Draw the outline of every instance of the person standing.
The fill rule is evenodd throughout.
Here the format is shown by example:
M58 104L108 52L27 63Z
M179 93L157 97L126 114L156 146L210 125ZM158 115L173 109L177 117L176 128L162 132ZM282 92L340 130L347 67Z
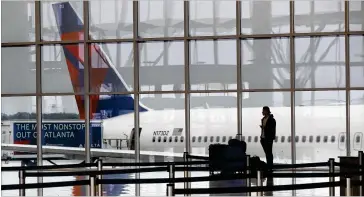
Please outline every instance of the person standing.
M260 124L261 130L261 141L260 139L261 144L266 156L267 166L269 170L271 170L273 165L273 155L272 151L273 147L273 141L275 140L276 136L276 121L268 106L264 106L262 112L263 117L261 120L261 126Z

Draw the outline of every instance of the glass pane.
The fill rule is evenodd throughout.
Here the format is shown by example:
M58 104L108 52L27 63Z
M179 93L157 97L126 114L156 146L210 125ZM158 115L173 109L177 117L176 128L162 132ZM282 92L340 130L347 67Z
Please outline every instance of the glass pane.
M190 104L191 109L190 114L190 122L191 136L204 135L202 134L208 135L210 139L209 143L212 144L217 142L217 138L222 138L219 136L224 136L228 135L235 136L237 131L237 120L236 113L237 115L236 101L237 93L193 93L192 95L191 93ZM208 154L208 145L201 147L199 143L194 143L192 148L192 152L196 154ZM215 138L211 143L211 137Z
M345 29L345 24L344 20L345 16L345 1L333 1L324 0L320 1L295 1L295 32L343 32Z
M191 41L190 48L190 82L192 90L227 90L236 89L236 61L236 40L224 40L214 41L208 40L210 41Z
M139 1L139 36L144 37L169 37L184 36L184 1L178 0L161 0L157 1L153 0L146 0L142 1Z
M350 133L352 141L351 140L351 145L353 148L351 151L351 155L354 156L358 156L358 151L364 151L363 132L364 123L361 118L362 117L364 116L364 91L362 90L354 90L350 92Z
M259 143L246 141L249 148L247 150L247 154L260 156L261 160L266 161L266 156L260 142L261 131L260 124L261 126L262 112L262 106L268 106L276 121L276 136L280 136L284 135L287 136L291 135L291 123L290 100L290 92L243 92L242 95L242 136L248 136L259 137ZM274 163L291 163L291 153L290 148L288 149L286 148L291 146L289 145L281 146L282 141L278 141L273 144L273 153Z
M71 1L67 2L63 1L42 1L41 12L42 39L47 41L70 40L83 40L84 36L83 13L83 1Z
M362 36L351 36L349 37L350 65L350 86L353 87L364 87L364 37Z
M35 57L35 47L31 46L32 47L1 47L1 54L2 58L1 63L1 94L24 93L36 93L36 75L35 68L36 70Z
M295 66L296 77L295 82L296 88L334 88L345 87L345 47L344 37L313 37L309 38L305 37L306 38L295 38Z
M326 161L330 158L336 158L339 156L346 155L346 147L345 143L323 143L321 138L320 144L317 141L317 136L330 136L335 135L338 139L341 134L346 132L346 120L345 91L304 91L302 92L296 92L295 95L296 99L295 100L296 106L295 110L296 132L296 136L308 135L310 134L316 137L312 142L313 143L299 145L297 143L296 152L297 157L302 155L303 160L297 162L297 163L312 162L319 162Z
M102 44L94 43L90 45L91 54L90 55L91 64L90 77L90 83L91 91L96 93L103 92L125 92L132 91L133 87L133 47L132 43L122 43Z
M190 28L190 36L201 36L224 35L232 35L236 34L236 1L219 0L190 0L190 20L189 24Z
M352 31L364 31L364 1L349 1L349 30Z
M83 64L84 52L84 44L70 44L68 45L44 45L41 50L42 52L41 59L42 57L41 67L42 65L42 91L45 93L74 93L84 92L84 84L83 80L84 70Z
M142 43L139 45L140 53L140 78L139 76L141 91L173 91L184 90L184 42L174 41L176 42L152 42Z
M122 1L116 0L103 0L101 1L90 1L90 14L89 12L90 20L90 31L94 37L92 39L108 39L129 38L133 38L133 1L127 0Z
M277 39L252 39L242 40L242 89L273 89L290 88L290 48L289 39L283 38Z
M1 1L1 21L2 25L1 34L1 43L10 42L26 42L35 40L35 5L34 1Z
M290 10L289 5L289 1L241 1L242 19L241 24L242 30L242 34L270 34L285 33L289 33L290 29L289 27L290 23L290 19L289 14Z

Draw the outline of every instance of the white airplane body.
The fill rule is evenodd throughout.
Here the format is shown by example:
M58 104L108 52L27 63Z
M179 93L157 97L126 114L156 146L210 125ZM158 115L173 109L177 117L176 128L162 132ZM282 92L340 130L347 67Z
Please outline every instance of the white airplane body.
M326 161L330 158L335 158L340 155L346 155L346 118L345 105L331 106L295 106L295 145L297 162ZM140 154L147 156L163 156L182 157L186 145L185 110L153 110L139 103L141 133L140 134ZM190 131L192 154L208 156L208 145L218 143L227 144L228 140L236 136L238 128L237 108L210 108L208 109L190 109ZM129 141L133 141L134 116L134 102L133 95L113 95L109 96L97 96L94 100L90 99L91 106L90 108L92 119L107 114L112 118L102 119L104 139L118 139L128 136ZM111 83L115 88L112 92L130 90L115 66L111 63L110 59L99 44L91 43L90 48L91 60L89 68L93 78L99 78L105 80L91 81L91 87L101 86ZM275 161L291 162L291 107L272 107L271 109L277 123L276 132L277 137L273 146ZM247 144L247 154L260 156L264 161L265 157L260 143L260 127L262 115L261 108L242 108L242 138ZM83 33L83 23L68 1L52 4L62 40L78 36ZM63 50L66 58L72 84L74 89L84 88L79 80L83 80L83 45L64 45ZM363 129L364 105L351 105L350 110L350 149L351 155L357 155L357 151L363 150ZM43 146L43 151L54 154L68 154L85 155L84 148L55 147ZM119 157L130 156L134 154L134 150L103 150L91 149L95 156L106 156ZM3 150L36 152L36 145L2 144ZM81 119L84 119L84 103L82 96L75 96ZM130 142L127 149L133 149Z

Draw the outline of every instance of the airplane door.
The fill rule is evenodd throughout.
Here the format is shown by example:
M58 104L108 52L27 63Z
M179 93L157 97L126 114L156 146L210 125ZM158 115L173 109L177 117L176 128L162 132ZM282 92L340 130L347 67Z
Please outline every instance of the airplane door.
M133 128L130 135L130 140L129 144L130 150L135 150L135 143L134 145L135 137L135 128ZM140 136L140 135L142 128L139 128L139 138Z
M356 151L360 151L362 148L362 140L363 134L359 132L357 132L354 134L353 143L353 149Z
M340 134L339 132L338 144L338 148L343 151L347 150L346 149L346 134L345 132L341 132Z

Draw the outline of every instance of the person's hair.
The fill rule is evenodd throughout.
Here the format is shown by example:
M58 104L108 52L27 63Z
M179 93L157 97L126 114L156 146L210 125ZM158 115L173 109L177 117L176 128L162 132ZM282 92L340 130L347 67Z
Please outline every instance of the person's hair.
M263 110L269 112L267 113L271 113L270 110L271 109L267 106L265 106L264 105Z

